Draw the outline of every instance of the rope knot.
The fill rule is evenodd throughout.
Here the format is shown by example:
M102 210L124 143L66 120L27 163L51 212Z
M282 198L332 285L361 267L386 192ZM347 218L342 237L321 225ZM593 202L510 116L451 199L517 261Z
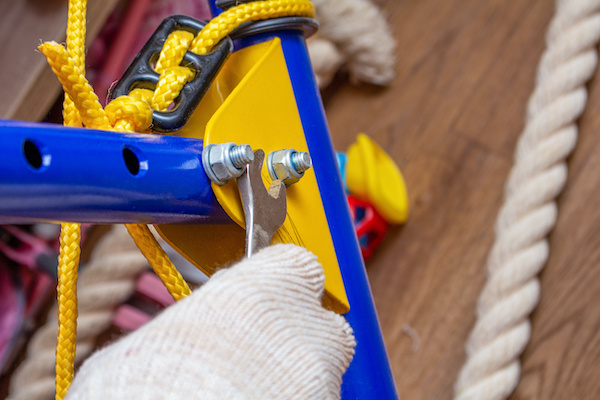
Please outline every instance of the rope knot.
M118 131L141 132L147 131L151 125L153 116L151 107L146 99L141 96L131 94L118 97L113 100L105 107L105 111L111 125Z

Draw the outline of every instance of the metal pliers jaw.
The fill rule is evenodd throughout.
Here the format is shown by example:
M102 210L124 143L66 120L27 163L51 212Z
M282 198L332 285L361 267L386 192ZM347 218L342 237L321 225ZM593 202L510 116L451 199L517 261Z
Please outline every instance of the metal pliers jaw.
M281 180L274 180L267 191L262 179L261 173L265 155L263 150L259 149L254 154L254 160L247 164L245 172L237 179L238 186L245 214L246 230L246 257L250 257L261 249L269 246L275 233L283 224L286 218L287 211L286 202L286 186Z

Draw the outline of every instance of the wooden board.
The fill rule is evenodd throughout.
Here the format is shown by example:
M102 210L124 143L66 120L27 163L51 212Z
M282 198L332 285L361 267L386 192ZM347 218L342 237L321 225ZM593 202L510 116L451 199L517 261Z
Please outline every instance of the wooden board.
M402 399L450 399L457 373L464 360L464 345L475 318L475 302L485 280L484 265L493 238L493 225L502 199L504 182L512 162L514 145L523 127L526 102L533 88L536 66L542 52L546 27L554 11L551 0L445 0L379 0L393 27L398 53L397 76L389 90L338 83L326 92L325 104L336 149L346 149L358 131L365 131L392 154L406 177L412 210L406 227L393 229L367 267L399 391ZM600 72L589 86L589 103L580 123L580 142L569 162L569 182L560 198L558 223L550 238L551 253L549 263L541 275L542 299L533 316L533 337L523 356L523 379L511 399L600 399L600 275L600 209L597 205L600 193ZM412 339L404 332L407 324L420 335L420 347L414 352Z
M37 51L37 46L44 41L53 40L63 44L66 40L67 0L32 0L22 1L0 0L0 46L2 50L0 57L0 85L2 92L0 99L0 118L33 121L39 121L44 117L60 93L61 87L42 54ZM88 7L87 41L88 45L97 34L118 0L89 0Z

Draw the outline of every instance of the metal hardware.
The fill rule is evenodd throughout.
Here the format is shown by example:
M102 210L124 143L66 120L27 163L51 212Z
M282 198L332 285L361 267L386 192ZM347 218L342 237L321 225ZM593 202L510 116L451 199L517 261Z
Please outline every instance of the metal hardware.
M168 132L180 129L189 119L233 49L233 42L227 37L220 41L209 54L201 55L190 51L186 52L182 64L194 70L195 74L194 78L186 84L175 101L173 109L168 111L153 111L153 122L152 129L161 132ZM140 87L154 89L158 83L160 75L153 69L153 65L169 34L176 29L186 30L196 34L206 25L207 21L199 21L186 16L177 15L166 18L160 25L137 56L111 93L111 99L127 94L135 88Z
M309 169L312 165L312 160L308 152L297 152L292 154L291 161L292 161L292 165L297 172L301 173Z
M279 179L272 182L268 191L265 187L261 176L261 172L264 159L264 151L259 149L254 154L254 160L247 164L244 174L237 179L238 186L244 209L246 226L246 257L250 257L261 249L269 246L274 234L285 221L287 212L286 199L286 187Z
M232 179L240 177L245 171L244 167L254 160L254 154L251 147L246 144L237 146L235 143L224 143L222 144L209 144L204 150L202 156L202 161L205 172L211 181L219 185L223 185Z
M305 171L309 169L312 165L312 160L308 152L299 152L294 149L282 149L284 150L275 151L270 153L267 158L267 168L272 179L280 179L288 186L296 182L303 177Z

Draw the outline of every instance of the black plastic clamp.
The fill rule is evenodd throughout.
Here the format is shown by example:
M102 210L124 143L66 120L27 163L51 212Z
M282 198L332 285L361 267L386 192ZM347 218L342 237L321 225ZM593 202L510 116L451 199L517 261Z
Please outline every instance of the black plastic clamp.
M217 44L210 53L202 55L188 51L185 55L181 65L191 68L195 73L195 77L184 86L175 102L173 109L166 111L159 111L153 110L153 122L152 129L161 132L169 132L178 130L185 125L215 78L221 68L233 50L233 44L230 38L226 37ZM135 88L145 88L153 90L158 83L159 74L152 68L169 34L175 30L183 30L191 32L195 35L206 25L207 21L199 21L187 16L177 15L166 18L159 26L129 67L123 76L112 90L111 99L127 94Z

